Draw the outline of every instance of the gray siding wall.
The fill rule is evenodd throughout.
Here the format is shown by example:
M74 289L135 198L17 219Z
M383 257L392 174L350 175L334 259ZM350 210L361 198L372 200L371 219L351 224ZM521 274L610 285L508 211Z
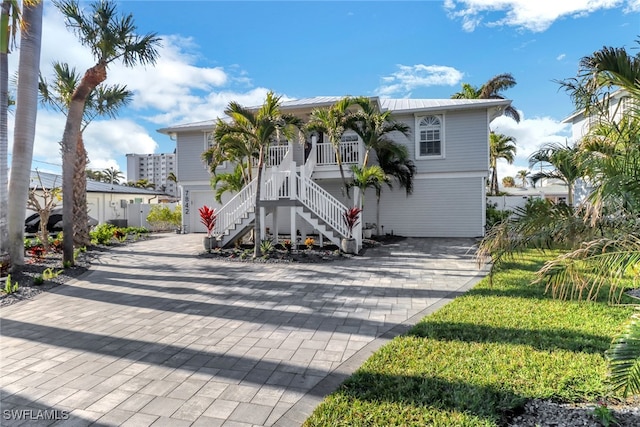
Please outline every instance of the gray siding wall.
M177 137L177 152L178 162L177 175L179 182L188 181L196 181L209 180L210 176L201 158L202 153L205 151L204 132L200 131L179 133Z
M394 140L407 146L410 156L414 161L418 169L418 173L441 172L455 172L480 171L484 172L488 170L488 136L489 130L487 113L485 109L480 110L458 111L449 111L444 114L444 143L445 159L416 159L416 136L415 115L393 116L396 120L407 124L412 131L408 138L398 134L394 135ZM439 114L435 112L424 115Z
M451 178L427 178L423 176L416 179L413 194L407 196L405 191L396 186L391 190L386 187L382 191L380 205L380 225L384 226L384 232L413 237L475 237L482 236L484 232L483 212L485 205L483 186L485 178L477 177ZM377 206L374 190L368 190L365 195L364 223L376 223ZM322 183L323 187L348 207L354 205L353 193L350 201L341 195L339 182Z
M484 232L483 213L485 206L483 186L485 178L472 177L464 178L420 179L416 181L414 193L407 197L402 190L384 191L381 198L380 213L380 224L384 226L385 233L393 232L395 234L416 237L475 237L482 236ZM368 208L371 204L367 203L366 209L373 210ZM364 218L371 218L367 213Z
M192 132L187 132L179 133L177 139L177 152L178 164L177 174L179 182L196 181L208 181L211 177L206 166L201 157L205 149L205 133L201 131L196 131ZM218 172L228 172L232 171L231 165L225 163L225 166L217 169Z

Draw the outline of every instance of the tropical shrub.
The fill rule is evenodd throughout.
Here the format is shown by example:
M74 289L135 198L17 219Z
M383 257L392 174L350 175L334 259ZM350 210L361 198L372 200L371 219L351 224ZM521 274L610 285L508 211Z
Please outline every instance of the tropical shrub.
M205 205L199 208L200 221L205 227L207 231L207 237L211 237L214 228L216 223L217 218L217 214L215 213L215 209Z
M348 230L348 238L353 238L353 229L359 222L359 216L362 210L357 207L353 207L345 210L343 214L343 220Z
M152 231L163 231L172 230L180 227L182 220L181 209L178 205L173 211L167 206L158 204L152 206L146 219L151 227Z
M114 233L117 227L111 224L103 223L95 227L90 233L91 243L95 245L97 244L104 245L108 245L112 240L114 236Z
M487 201L486 206L486 228L488 229L501 222L507 219L512 212L509 210L501 210L497 209L498 204Z

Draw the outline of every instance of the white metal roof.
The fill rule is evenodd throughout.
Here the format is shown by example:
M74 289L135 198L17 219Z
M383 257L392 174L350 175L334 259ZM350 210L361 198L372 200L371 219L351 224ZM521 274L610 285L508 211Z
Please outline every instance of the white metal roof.
M390 110L394 112L414 112L434 110L448 110L482 108L503 108L511 104L511 100L505 99L384 99L376 97L369 97L374 101L379 102L380 108L384 111ZM280 106L285 109L304 108L317 108L331 105L345 97L343 96L322 96L318 97L314 97L283 101ZM159 129L158 132L166 134L187 130L194 131L212 129L215 124L216 120L209 120L198 122L181 124ZM257 106L250 108L260 108Z
M87 179L87 192L92 193L109 193L132 194L150 195L165 194L162 192L157 190L153 190L108 183L95 181ZM62 187L62 176L56 174L39 171L31 171L30 184L30 188L44 188L49 189L57 187Z

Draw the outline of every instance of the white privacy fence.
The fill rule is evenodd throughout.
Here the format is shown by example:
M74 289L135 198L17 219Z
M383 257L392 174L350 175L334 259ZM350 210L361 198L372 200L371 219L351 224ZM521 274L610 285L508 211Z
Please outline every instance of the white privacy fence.
M144 227L148 229L152 228L146 219L150 211L153 206L166 207L170 209L173 212L179 204L177 203L155 204L132 203L124 205L125 217L116 219L115 222L126 220L126 224L122 222L116 225L135 227ZM114 220L110 221L114 223Z

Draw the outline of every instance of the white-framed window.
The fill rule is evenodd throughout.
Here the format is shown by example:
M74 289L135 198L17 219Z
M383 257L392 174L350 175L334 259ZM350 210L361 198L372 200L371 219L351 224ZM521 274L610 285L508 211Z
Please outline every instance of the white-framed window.
M212 132L205 132L204 135L204 151L206 151L213 147L214 143L213 134Z
M444 158L444 117L441 115L430 115L428 116L420 116L416 117L416 159L439 158Z

